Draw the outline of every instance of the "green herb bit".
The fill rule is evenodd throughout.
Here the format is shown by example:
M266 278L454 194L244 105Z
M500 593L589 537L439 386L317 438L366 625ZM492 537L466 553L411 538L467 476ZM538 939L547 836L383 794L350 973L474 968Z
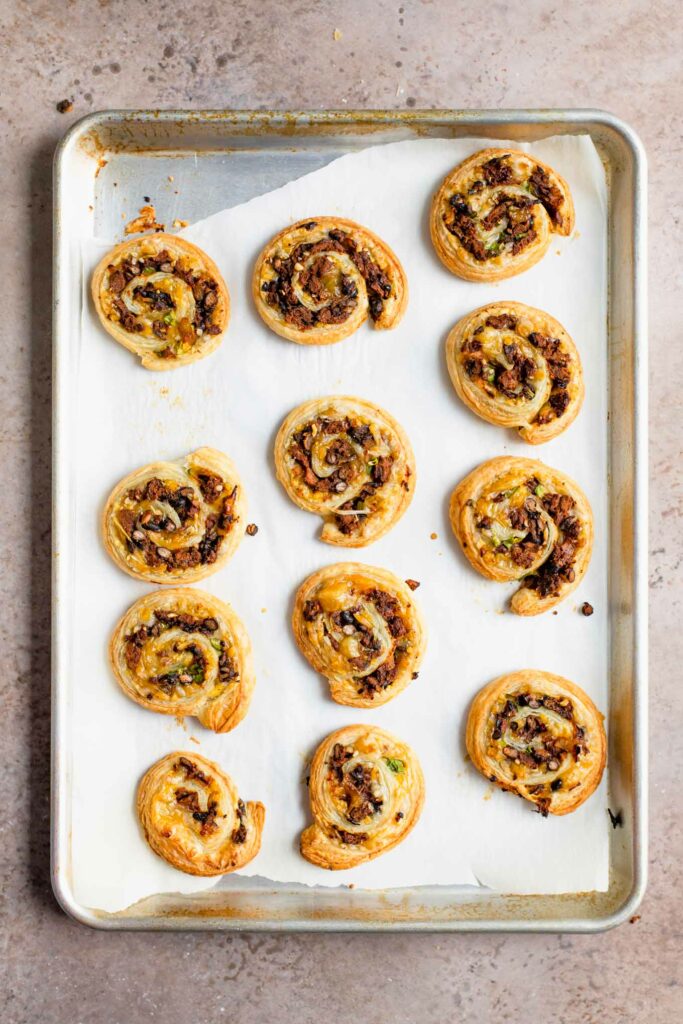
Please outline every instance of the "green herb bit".
M156 268L155 268L151 266L145 266L142 271L143 275L148 276L156 272Z
M370 469L376 465L377 465L378 461L378 457L374 457L370 459L369 459L367 464L368 468L369 469Z
M174 313L170 312L163 316L163 322L169 325L175 325L176 321Z
M384 757L383 759L391 771L396 774L404 773L405 768L405 763L402 759L390 757Z
M546 492L544 487L540 484L535 488L534 493L539 498L543 497Z
M210 643L213 648L217 651L222 653L223 646L222 641L215 639L210 639Z

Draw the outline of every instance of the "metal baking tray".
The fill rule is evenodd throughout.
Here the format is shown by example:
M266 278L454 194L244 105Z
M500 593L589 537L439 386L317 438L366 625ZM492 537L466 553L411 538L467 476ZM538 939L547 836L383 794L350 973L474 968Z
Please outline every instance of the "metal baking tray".
M53 576L52 801L52 875L54 892L63 909L83 923L107 929L454 931L598 931L621 923L634 913L645 891L647 854L647 575L646 159L640 141L629 127L608 113L593 110L263 112L259 111L142 111L106 111L88 116L70 128L55 156ZM71 327L63 297L79 284L73 241L85 233L114 238L120 232L123 212L138 209L151 159L157 181L191 168L183 177L182 215L196 220L279 186L343 154L373 144L419 137L481 137L529 142L564 133L589 133L605 164L609 189L608 224L609 464L610 713L608 722L611 807L619 816L611 835L609 891L562 895L517 896L453 887L425 887L382 892L280 885L232 876L229 887L187 896L166 894L146 899L123 912L107 914L78 905L70 883L69 680L64 676L68 618L65 602L69 566L58 555L67 550L68 508L73 499L67 464L65 415L73 385L66 342Z

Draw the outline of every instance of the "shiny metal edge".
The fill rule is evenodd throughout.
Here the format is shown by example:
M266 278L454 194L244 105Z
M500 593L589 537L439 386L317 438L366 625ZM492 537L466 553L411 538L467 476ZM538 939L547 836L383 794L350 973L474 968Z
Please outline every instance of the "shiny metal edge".
M204 930L386 932L562 932L593 933L608 930L625 922L639 907L647 886L648 758L647 709L648 676L647 503L648 498L647 455L648 372L647 367L647 160L641 140L627 123L606 111L591 109L502 110L441 110L400 111L380 110L310 111L140 110L111 110L87 115L70 128L57 147L54 158L53 329L53 491L51 763L51 881L56 900L69 916L91 927L108 930ZM190 126L211 122L225 128L287 128L294 137L303 128L378 126L459 127L465 132L521 127L593 133L604 129L617 135L628 148L633 163L632 220L633 269L632 296L634 411L633 423L634 465L633 496L633 698L634 702L633 885L620 907L602 917L532 919L487 918L429 921L263 918L248 920L179 916L150 917L104 914L80 905L73 895L64 864L67 838L61 825L67 767L63 742L67 713L58 682L61 678L59 597L62 589L59 555L64 524L60 498L63 486L60 426L65 398L62 381L60 305L60 268L66 264L66 238L61 226L61 202L64 166L69 149L93 129L134 121L172 123Z

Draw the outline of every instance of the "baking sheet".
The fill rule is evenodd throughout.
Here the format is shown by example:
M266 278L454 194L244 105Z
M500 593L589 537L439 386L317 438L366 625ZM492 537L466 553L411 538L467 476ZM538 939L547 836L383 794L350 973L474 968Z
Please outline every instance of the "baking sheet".
M589 138L564 137L536 143L532 149L569 179L576 203L578 231L572 239L554 241L544 261L522 276L495 286L469 285L447 274L430 250L425 217L432 190L450 166L486 143L476 140L403 142L352 154L278 191L192 226L184 233L216 258L232 292L234 320L219 352L196 366L165 374L149 374L102 332L84 300L74 370L78 377L72 478L75 593L70 663L72 679L72 865L74 894L82 905L115 911L153 892L192 892L216 883L181 875L150 853L140 836L132 809L137 780L150 763L171 749L196 749L217 760L234 776L244 799L262 799L268 806L263 850L247 872L279 881L377 888L435 884L486 885L503 892L564 892L606 889L608 868L606 783L584 807L567 819L542 819L520 802L490 788L465 762L462 735L467 705L478 688L498 673L529 665L575 678L606 711L608 642L606 550L606 191L602 166ZM244 620L254 643L258 683L250 714L234 733L217 738L189 719L184 725L143 711L121 695L106 666L107 633L130 602L151 588L127 578L108 561L97 534L98 513L110 488L127 470L158 457L174 457L202 444L224 448L239 466L259 533L245 538L230 566L200 586L230 601ZM290 504L274 479L270 454L275 431L288 410L310 396L351 392L385 405L406 427L416 452L419 482L411 509L386 538L349 556L422 581L417 597L429 624L430 642L419 680L387 707L367 712L338 707L295 648L288 623L293 594L302 577L320 566L348 557L316 540L319 521ZM446 510L451 488L474 464L501 452L539 457L576 477L591 498L596 521L596 543L591 567L579 590L553 614L527 621L502 613L509 590L482 580L467 566L450 534ZM251 308L248 286L252 262L264 242L288 220L336 212L367 224L393 246L407 270L412 298L400 328L382 335L367 326L338 346L308 350L286 343L267 331ZM444 334L461 315L478 305L507 297L543 307L565 324L580 348L588 381L582 414L565 435L536 450L471 416L452 392L443 361ZM328 874L305 863L297 853L298 833L308 820L304 761L327 732L352 720L374 721L412 743L426 771L427 799L423 818L408 839L388 855L350 872ZM117 239L83 244L85 278L102 252ZM575 611L585 598L597 609L588 621Z

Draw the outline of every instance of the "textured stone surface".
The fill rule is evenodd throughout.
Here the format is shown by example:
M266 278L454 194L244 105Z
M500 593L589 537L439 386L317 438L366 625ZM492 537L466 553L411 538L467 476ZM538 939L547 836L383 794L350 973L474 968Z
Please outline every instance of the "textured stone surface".
M1 71L4 265L3 356L0 372L1 535L4 563L0 579L3 800L2 828L3 1022L65 1022L212 1021L230 1018L250 1024L267 1020L361 1020L374 1024L422 1021L552 1020L559 1024L677 1020L681 1012L681 693L681 461L680 388L683 372L680 306L680 168L673 162L680 147L682 9L676 0L612 0L557 3L353 0L344 3L270 0L182 4L175 2L5 2L0 7L4 50ZM110 934L92 932L63 917L51 897L48 870L51 157L56 141L74 119L94 109L137 106L240 107L604 107L627 119L644 138L651 164L651 489L652 879L639 921L601 936L305 936ZM73 111L60 115L55 104L73 98Z

